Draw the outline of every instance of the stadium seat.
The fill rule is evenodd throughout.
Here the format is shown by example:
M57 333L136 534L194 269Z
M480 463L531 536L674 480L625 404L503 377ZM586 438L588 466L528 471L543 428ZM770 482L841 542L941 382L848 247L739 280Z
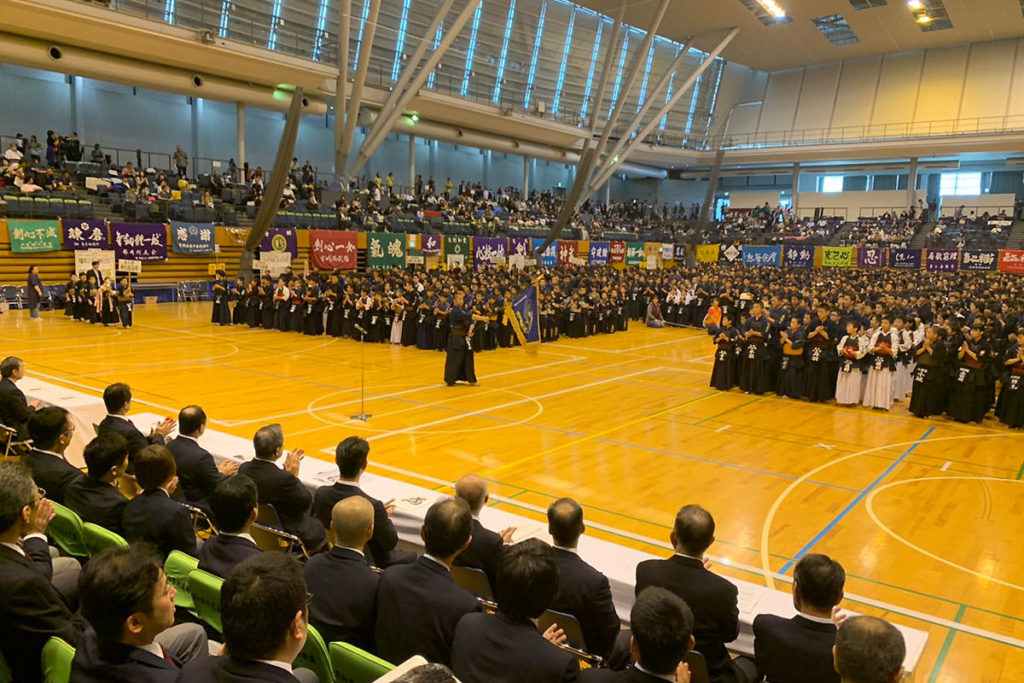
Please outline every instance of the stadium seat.
M49 207L50 215L57 217L67 217L65 199L63 198L51 198L49 201ZM75 204L76 208L77 204Z
M582 653L588 653L581 625L575 616L565 613L547 609L537 620L537 629L542 632L551 626L555 624L563 631L566 637L566 645ZM600 657L589 655L584 659L595 659L600 662Z
M452 578L455 584L463 588L479 598L491 601L493 600L493 592L486 574L482 569L454 565L451 570Z
M195 603L190 591L188 580L189 574L198 568L198 559L180 551L174 549L168 556L165 562L164 569L168 581L177 591L174 602L176 606L195 613Z
M51 637L43 647L41 655L42 675L43 683L68 683L70 679L72 663L75 653L75 649L61 638Z
M87 522L83 524L83 533L87 551L89 558L108 548L127 548L129 543L119 535L103 527L92 523Z
M687 664L691 673L690 683L710 683L710 676L705 659L701 653L692 649L690 652L685 655L684 660Z
M89 553L85 538L84 524L80 517L73 511L58 503L51 501L55 514L47 529L49 536L60 549L68 555L75 557L88 557Z
M313 625L309 625L307 639L302 651L297 656L293 664L295 668L305 668L314 672L317 676L319 681L335 681L335 675L327 645L321 636Z
M194 602L196 616L218 632L222 632L222 627L220 611L220 596L223 579L202 570L196 569L188 573L188 582L189 590Z
M341 642L332 642L329 646L330 660L335 673L335 680L339 683L371 683L395 668L393 665L373 655L347 643Z
M32 212L33 216L44 217L51 216L50 209L49 199L44 197L35 197L33 200L33 207Z

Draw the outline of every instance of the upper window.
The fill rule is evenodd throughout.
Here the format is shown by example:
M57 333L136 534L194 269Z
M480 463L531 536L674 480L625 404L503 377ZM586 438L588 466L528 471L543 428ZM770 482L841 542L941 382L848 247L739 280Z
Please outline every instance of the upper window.
M941 174L940 191L940 196L976 196L982 194L981 181L982 172L949 172Z
M843 191L843 175L828 175L821 178L821 192L826 193L838 193Z

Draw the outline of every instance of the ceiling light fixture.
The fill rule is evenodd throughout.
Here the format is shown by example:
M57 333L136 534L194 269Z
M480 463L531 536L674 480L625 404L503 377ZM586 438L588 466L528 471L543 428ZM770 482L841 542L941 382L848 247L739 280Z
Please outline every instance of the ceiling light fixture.
M908 8L912 11L918 11L924 9L924 4L922 0L908 0L907 4Z
M785 11L781 8L775 0L758 0L759 4L770 14L777 19L781 19L786 17Z
M932 17L926 14L919 14L916 18L917 23L922 24L928 24L933 21Z

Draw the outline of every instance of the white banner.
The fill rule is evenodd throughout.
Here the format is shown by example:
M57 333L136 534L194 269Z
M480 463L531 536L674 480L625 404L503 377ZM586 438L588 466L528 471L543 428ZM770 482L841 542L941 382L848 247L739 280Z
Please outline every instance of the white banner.
M116 274L115 269L115 252L112 250L88 249L88 250L75 250L75 267L76 273L88 272L92 269L91 265L93 261L98 261L100 270L104 277L115 278Z
M117 262L117 268L118 272L124 272L137 274L141 273L142 267L142 262L138 260L131 260L123 259L118 261Z
M447 263L448 267L455 267L453 266L463 267L465 263L465 254L447 254Z
M278 276L291 266L292 261L290 252L277 252L269 251L259 253L259 259L254 260L254 267L262 272L266 272L272 277Z
M406 263L414 265L420 265L424 264L424 255L411 255L407 254L406 259Z

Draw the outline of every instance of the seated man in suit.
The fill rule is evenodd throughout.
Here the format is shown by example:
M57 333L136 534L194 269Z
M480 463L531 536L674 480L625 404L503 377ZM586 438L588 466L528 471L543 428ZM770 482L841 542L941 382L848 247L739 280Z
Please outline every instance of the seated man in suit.
M759 674L766 677L768 683L839 683L839 676L834 670L832 649L836 639L836 627L831 618L844 595L845 571L839 563L822 554L808 554L799 560L794 569L792 590L794 606L799 614L791 619L769 614L758 615L753 622L755 658Z
M71 683L176 683L183 663L209 654L205 630L197 623L174 626L176 591L153 556L137 548L125 549L107 549L89 560L81 578L81 611L91 627L82 635L73 660L70 679Z
M259 503L274 505L284 530L298 536L310 553L317 552L326 545L325 528L318 520L310 515L312 496L305 486L298 478L299 468L303 453L301 449L290 451L285 459L283 469L276 464L284 452L284 438L280 425L275 424L260 428L253 437L255 459L242 464L238 472L249 477L256 483Z
M23 361L16 357L7 357L0 364L0 410L0 424L16 430L19 438L24 439L27 435L27 423L32 414L39 408L41 402L37 401L28 402L23 392L16 387L16 382L24 377L25 369Z
M13 674L13 681L35 683L41 680L40 656L43 646L51 636L58 636L74 646L86 624L75 617L50 580L51 558L45 536L47 526L54 515L51 502L41 498L28 470L18 463L0 463L0 649Z
M217 485L208 499L213 521L218 533L205 541L198 554L199 563L198 568L225 578L233 568L249 557L262 552L250 534L252 523L256 520L258 503L257 488L252 479L244 475L237 474L225 478Z
M694 629L696 648L706 659L712 682L744 680L745 676L735 668L725 645L737 638L739 631L738 591L735 585L726 579L711 573L705 564L705 552L713 542L715 526L712 516L703 508L697 505L685 505L678 511L670 538L676 554L665 560L647 560L637 564L635 590L637 595L650 585L665 588L682 598L692 610L695 622Z
M396 550L398 536L390 517L394 509L393 501L382 502L368 495L360 488L359 481L366 469L369 444L365 439L352 435L337 445L335 457L339 472L339 481L333 485L320 487L316 492L313 507L314 515L326 527L331 526L333 505L346 498L359 495L369 501L374 507L374 534L366 546L365 551L371 564L382 568L395 564L412 562L415 558L414 554Z
M171 498L177 487L177 480L174 458L165 447L157 445L145 448L135 457L135 475L142 492L125 506L121 524L128 541L143 541L155 545L162 560L174 549L196 557L197 541L188 509Z
M295 557L282 553L262 553L249 558L234 569L223 583L221 594L221 613L224 641L228 655L196 659L183 667L180 681L214 681L220 683L264 681L271 683L318 683L318 677L309 669L292 669L292 663L304 647L308 631L307 592L301 565Z
M559 565L559 589L549 609L570 614L578 619L589 652L607 659L622 625L615 609L608 578L579 557L577 549L580 536L585 532L582 507L571 498L562 498L551 504L548 509L549 532L554 540L554 549Z
M168 418L153 428L149 435L144 435L127 416L131 407L132 399L131 389L127 384L116 383L108 386L104 391L103 398L108 415L98 424L97 435L102 435L109 432L116 432L125 437L129 446L129 462L133 464L135 456L143 449L150 445L163 445L166 436L172 432L176 423Z
M376 597L380 576L370 569L362 550L373 534L374 506L362 496L351 496L336 503L332 512L331 532L334 538L334 547L329 551L310 558L305 567L305 576L309 592L313 595L310 605L310 620L327 642L342 641L370 652L375 652L374 635ZM345 586L345 591L338 590L338 586Z
M455 559L457 565L481 569L486 573L493 591L496 583L496 572L499 558L505 545L511 542L515 527L510 527L498 533L486 529L479 520L480 512L489 500L489 495L486 481L477 475L471 474L461 477L455 484L455 496L464 499L469 505L473 516L472 539L469 547Z
M880 618L871 616L853 616L844 620L838 629L834 650L834 668L839 673L842 683L897 683L903 679L906 647L903 635L891 624Z
M193 405L184 408L179 412L178 423L179 435L165 445L175 458L182 495L189 503L203 507L216 486L224 477L237 472L240 463L230 460L224 460L219 465L215 463L213 456L200 445L198 440L206 430L207 416L201 407Z
M21 456L22 463L28 466L37 485L46 491L46 497L58 503L63 504L66 489L71 482L82 477L83 473L65 459L64 452L70 444L74 433L74 427L66 410L58 407L45 407L33 413L28 423L29 434L33 442L31 451Z
M123 536L122 520L124 509L128 501L118 487L118 480L125 472L127 466L128 444L124 437L114 432L91 440L84 450L84 458L88 469L86 476L77 478L69 484L65 493L65 505L76 513L85 521L93 523Z
M505 549L499 562L496 589L498 612L493 616L481 613L467 614L458 623L452 648L452 671L464 683L516 683L523 680L538 683L557 683L577 680L580 670L577 658L572 654L557 647L555 643L564 641L564 636L554 624L543 636L531 620L540 617L547 609L558 590L559 580L557 559L552 548L539 539L531 538Z
M650 587L642 591L637 597L630 614L630 650L634 664L625 670L616 672L605 669L587 669L580 679L588 683L654 683L665 680L690 681L689 667L682 660L695 644L692 634L694 618L687 604L676 595L662 588Z
M375 637L378 655L389 662L400 662L419 654L432 662L448 664L457 623L466 614L480 610L479 603L473 595L455 584L451 577L451 567L454 560L469 544L471 539L472 518L469 506L461 499L445 498L434 503L427 511L421 532L426 552L413 563L389 567L381 577L378 592Z

